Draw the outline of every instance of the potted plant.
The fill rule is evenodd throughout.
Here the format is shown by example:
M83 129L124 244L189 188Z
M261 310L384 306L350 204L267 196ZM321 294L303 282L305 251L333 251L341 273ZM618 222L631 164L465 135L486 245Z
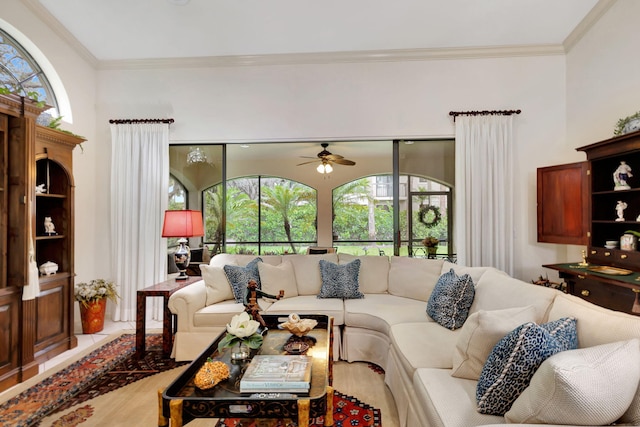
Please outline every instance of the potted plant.
M435 255L437 252L437 247L439 243L439 239L435 237L431 236L427 236L426 238L422 240L422 244L427 248L427 251L428 255Z
M635 131L640 130L640 110L634 114L624 118L618 120L616 127L614 131L614 136L619 136L631 132Z
M95 279L88 282L82 282L75 285L74 292L75 300L80 303L80 310L83 333L90 334L98 332L102 330L104 326L104 320L106 309L106 301L109 299L116 303L119 296L113 282L102 279Z

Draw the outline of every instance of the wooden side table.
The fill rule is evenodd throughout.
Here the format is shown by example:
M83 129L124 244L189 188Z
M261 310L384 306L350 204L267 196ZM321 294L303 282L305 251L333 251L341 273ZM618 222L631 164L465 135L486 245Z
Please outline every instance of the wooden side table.
M176 291L185 287L202 279L200 276L188 276L187 280L179 280L171 279L148 287L137 291L136 310L136 357L141 358L145 352L146 318L146 297L163 297L163 332L162 337L164 357L168 357L171 353L173 342L173 334L174 316L168 308L169 297Z

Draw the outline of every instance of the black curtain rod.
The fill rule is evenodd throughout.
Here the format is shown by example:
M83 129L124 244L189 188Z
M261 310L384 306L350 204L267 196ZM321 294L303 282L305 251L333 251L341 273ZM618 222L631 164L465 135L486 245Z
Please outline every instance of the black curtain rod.
M520 114L522 110L518 109L519 110L495 110L473 111L465 111L461 112L451 111L450 110L449 115L454 117L454 121L457 116L462 115L470 115L474 116L479 115L505 115Z
M113 119L109 120L109 124L126 124L147 123L165 123L170 124L174 123L174 119L171 118L167 119Z

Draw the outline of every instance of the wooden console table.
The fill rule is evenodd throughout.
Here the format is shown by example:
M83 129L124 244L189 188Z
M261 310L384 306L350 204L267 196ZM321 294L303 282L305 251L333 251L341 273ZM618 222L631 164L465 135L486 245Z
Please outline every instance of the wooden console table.
M581 266L577 262L570 263L543 265L543 267L559 271L559 275L568 284L566 292L603 307L636 315L640 315L640 273L634 272L628 275L612 275L600 273Z
M164 357L168 357L171 352L173 343L174 321L174 316L168 308L168 302L169 298L174 292L202 279L200 276L188 276L187 280L176 280L173 278L137 291L136 310L136 356L139 358L144 356L145 351L146 319L146 297L163 297L163 332L162 337Z

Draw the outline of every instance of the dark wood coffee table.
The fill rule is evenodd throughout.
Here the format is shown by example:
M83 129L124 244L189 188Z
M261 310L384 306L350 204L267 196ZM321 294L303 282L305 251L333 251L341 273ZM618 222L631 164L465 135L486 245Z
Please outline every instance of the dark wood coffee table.
M166 388L158 391L159 401L159 426L179 427L197 418L247 418L270 419L296 419L299 426L307 426L310 418L325 416L325 426L333 426L333 390L332 386L333 370L333 318L325 315L301 315L302 318L312 318L317 320L318 324L307 336L312 344L306 354L313 357L312 375L309 393L302 395L265 397L265 394L248 394L239 392L239 381L249 361L231 363L228 350L220 354L217 350L218 342L223 338L224 332ZM209 390L201 390L194 386L194 376L209 357L224 362L230 367L231 377ZM287 320L287 316L262 315L269 330L265 335L262 347L258 350L258 354L286 354L283 347L292 336L289 332L277 328L278 324Z

